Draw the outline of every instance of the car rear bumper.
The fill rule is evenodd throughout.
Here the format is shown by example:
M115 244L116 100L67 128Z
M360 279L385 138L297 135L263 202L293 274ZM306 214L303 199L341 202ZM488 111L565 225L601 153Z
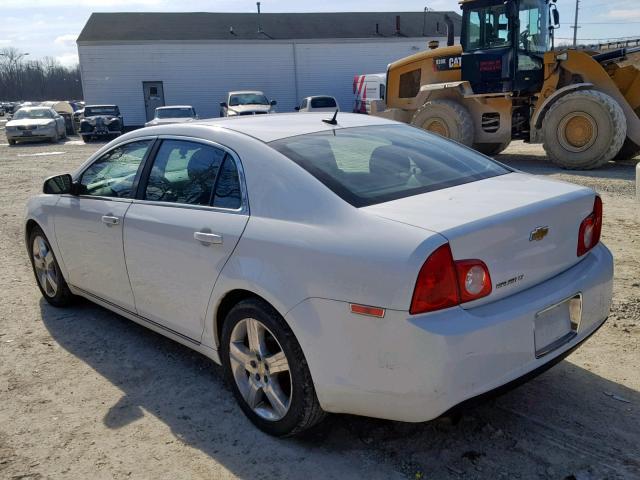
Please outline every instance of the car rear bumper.
M386 311L384 319L351 314L348 303L324 299L309 299L294 307L286 316L300 343L307 359L321 406L327 411L349 413L409 422L425 421L438 417L456 405L531 376L558 361L595 332L608 317L612 294L613 260L610 251L603 245L598 245L581 262L557 276L529 289L489 304L467 310L457 307L428 314L412 316L405 311ZM538 312L578 293L582 294L582 315L576 334L547 354L537 358L534 337L534 320Z

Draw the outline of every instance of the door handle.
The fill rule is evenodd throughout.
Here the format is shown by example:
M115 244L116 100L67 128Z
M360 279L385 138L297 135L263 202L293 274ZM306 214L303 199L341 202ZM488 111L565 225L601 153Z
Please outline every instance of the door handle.
M199 232L194 232L194 239L197 241L208 244L222 244L223 242L222 236L213 233Z
M108 225L115 225L119 224L120 220L118 217L110 216L102 216L101 218L102 222Z

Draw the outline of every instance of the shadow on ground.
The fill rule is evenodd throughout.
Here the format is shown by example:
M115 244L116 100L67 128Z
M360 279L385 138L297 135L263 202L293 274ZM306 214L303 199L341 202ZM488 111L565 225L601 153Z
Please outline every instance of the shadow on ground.
M124 393L115 405L104 405L104 425L110 429L118 429L140 419L146 411L163 421L180 440L213 458L240 477L253 478L283 475L288 467L265 467L260 457L276 451L281 456L319 456L319 462L353 458L383 463L386 467L413 478L420 472L431 478L521 478L561 478L586 472L590 478L617 477L628 478L640 476L638 449L640 393L604 379L565 360L535 380L504 396L466 412L458 423L443 419L421 424L407 424L346 415L334 415L318 429L299 439L272 439L254 429L236 406L231 392L223 382L221 369L203 356L85 300L68 309L55 309L42 300L41 311L43 322L55 341L70 353L86 363Z

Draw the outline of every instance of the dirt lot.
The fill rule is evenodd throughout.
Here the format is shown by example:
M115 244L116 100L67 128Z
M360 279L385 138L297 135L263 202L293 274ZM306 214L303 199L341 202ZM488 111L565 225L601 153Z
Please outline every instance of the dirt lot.
M640 478L640 204L634 202L634 161L593 172L563 173L545 161L541 147L515 144L499 159L519 169L593 187L602 194L605 206L604 239L616 258L615 299L609 322L577 352L540 377L502 397L467 412L457 424L446 419L423 424L406 424L347 416L334 416L318 431L302 439L275 440L254 429L237 408L218 367L204 357L86 301L68 310L51 309L39 296L24 247L22 217L26 199L40 190L43 177L76 168L99 144L84 145L76 139L66 143L10 147L0 144L0 417L0 479L69 478L73 479L132 478L140 479L283 478L408 478L573 479Z

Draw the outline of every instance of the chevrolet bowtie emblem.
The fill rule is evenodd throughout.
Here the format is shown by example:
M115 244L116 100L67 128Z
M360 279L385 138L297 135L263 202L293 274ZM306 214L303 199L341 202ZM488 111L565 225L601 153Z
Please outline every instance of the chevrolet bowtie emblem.
M540 226L531 231L530 234L529 241L539 241L546 237L549 231L549 227L547 226Z

